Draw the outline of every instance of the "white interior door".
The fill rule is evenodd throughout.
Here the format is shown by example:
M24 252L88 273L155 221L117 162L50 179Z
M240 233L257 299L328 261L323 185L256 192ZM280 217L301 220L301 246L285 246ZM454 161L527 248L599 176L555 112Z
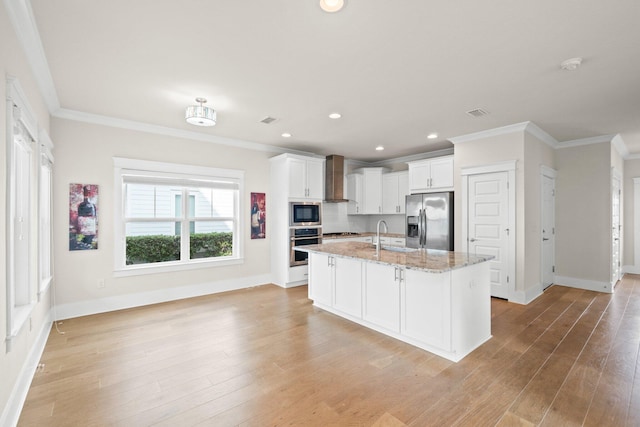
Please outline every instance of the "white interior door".
M543 288L547 288L548 286L552 285L555 279L555 185L555 178L542 173L541 181L542 183L542 217L541 221L542 255L542 282Z
M508 188L509 176L507 172L495 172L471 175L468 176L468 236L468 250L470 254L491 255L495 257L490 262L491 296L508 299L510 295L509 274L509 233L511 232L509 222L509 193Z
M612 179L612 245L611 270L612 274L611 281L613 287L621 277L620 246L621 227L620 214L620 198L621 196L620 181L615 175Z

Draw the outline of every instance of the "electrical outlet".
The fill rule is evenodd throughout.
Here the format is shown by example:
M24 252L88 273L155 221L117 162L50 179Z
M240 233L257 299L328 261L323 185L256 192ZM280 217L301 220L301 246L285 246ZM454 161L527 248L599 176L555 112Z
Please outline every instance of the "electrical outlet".
M105 279L99 279L98 282L98 288L105 288Z

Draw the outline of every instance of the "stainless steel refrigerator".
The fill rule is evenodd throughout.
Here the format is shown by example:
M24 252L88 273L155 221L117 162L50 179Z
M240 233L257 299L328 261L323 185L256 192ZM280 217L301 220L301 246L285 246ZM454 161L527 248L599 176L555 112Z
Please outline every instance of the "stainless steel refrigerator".
M434 249L453 251L454 247L453 234L453 192L415 194L406 196L406 247Z

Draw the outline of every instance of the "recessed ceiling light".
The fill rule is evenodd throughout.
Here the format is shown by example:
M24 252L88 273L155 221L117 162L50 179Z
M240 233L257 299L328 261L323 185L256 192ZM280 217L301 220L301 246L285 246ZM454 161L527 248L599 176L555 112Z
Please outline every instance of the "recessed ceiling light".
M380 151L384 150L384 146L379 145L378 147L377 145L376 149L375 147L376 151Z
M432 133L431 133L426 137L429 139L436 139L438 136L438 134L434 132Z
M284 132L286 133L282 133L282 135L281 136L285 138L289 138L293 135L289 133Z
M578 57L575 58L567 59L560 64L561 69L564 70L569 71L573 71L580 67L582 60L582 58Z
M342 9L344 5L344 0L320 0L320 6L324 11L329 12L331 13L336 12Z
M333 119L337 119L341 118L341 114L336 112L329 114L329 118Z

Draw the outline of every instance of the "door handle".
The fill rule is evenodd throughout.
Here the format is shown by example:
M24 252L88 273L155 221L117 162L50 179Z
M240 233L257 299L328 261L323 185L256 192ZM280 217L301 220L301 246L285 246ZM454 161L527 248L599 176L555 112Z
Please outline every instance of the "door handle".
M541 240L546 241L551 240L548 238L544 238Z
M469 239L470 242L474 242L477 240L474 238Z

